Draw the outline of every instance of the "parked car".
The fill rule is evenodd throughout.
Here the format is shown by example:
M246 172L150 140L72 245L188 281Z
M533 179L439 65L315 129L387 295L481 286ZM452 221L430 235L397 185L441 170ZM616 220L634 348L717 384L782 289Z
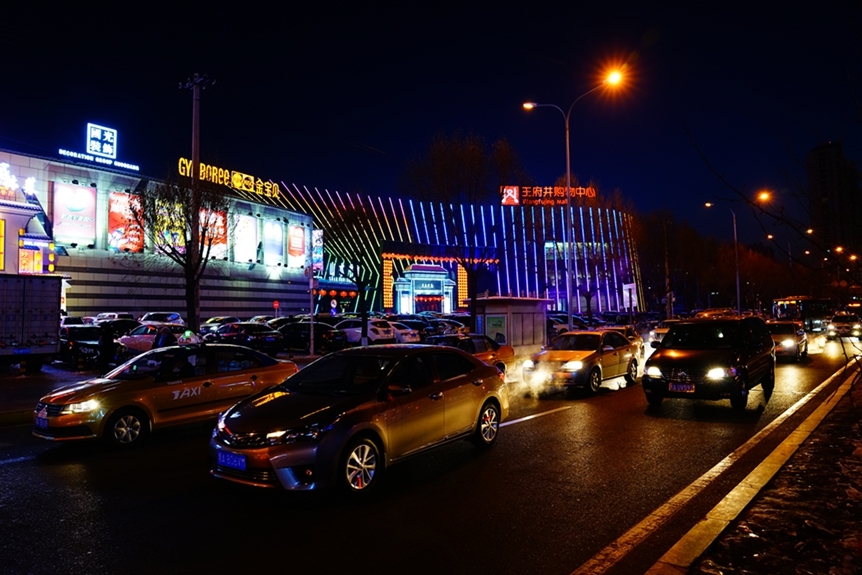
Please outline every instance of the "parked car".
M826 336L829 341L838 337L855 337L859 338L862 334L862 324L857 314L849 313L840 313L834 315L828 324L826 330Z
M106 312L97 314L94 319L94 323L98 323L109 320L122 319L135 320L133 313L123 312Z
M214 331L226 323L234 323L242 321L238 317L232 316L217 316L209 318L200 325L199 332L201 335L205 335Z
M396 321L388 321L394 330L396 339L396 343L417 343L421 341L421 335L418 330L412 328L404 323Z
M284 347L282 334L265 323L247 322L237 322L221 325L216 331L204 335L204 341L213 342L230 343L249 347L273 356L277 355Z
M88 364L96 363L99 353L99 344L103 329L97 325L70 325L59 329L59 359L74 366L79 363Z
M77 316L61 316L60 321L60 328L71 325L84 325L88 322L85 322L83 317Z
M314 330L314 348L316 353L327 353L343 349L348 346L347 336L344 332L329 325L315 322L313 326ZM310 340L311 322L293 322L282 325L278 330L283 335L284 347L287 351L298 349L306 352L310 351Z
M214 477L259 487L280 486L288 490L307 491L335 485L355 494L365 494L377 486L387 468L403 459L459 438L469 438L481 448L495 444L501 423L508 416L509 404L506 386L498 370L457 349L409 344L355 348L332 353L310 364L283 383L237 403L220 417L209 446Z
M608 329L616 331L624 335L628 339L638 345L638 356L642 362L645 355L645 347L643 339L641 335L633 325L628 324L626 325L606 325L601 329Z
M126 334L118 338L118 341L125 349L119 352L119 356L127 358L152 349L156 335L163 326L167 326L176 337L178 345L187 345L201 342L201 338L188 329L184 326L176 324L169 324L147 323L134 328Z
M132 359L101 377L62 387L41 398L34 412L33 435L45 439L59 441L101 438L116 446L128 446L139 443L154 429L213 418L242 398L279 383L297 372L297 366L293 362L273 359L253 350L237 346L216 344L204 346L171 347L152 350Z
M274 329L279 329L283 326L290 323L297 323L301 321L301 318L291 317L280 317L268 321L267 324Z
M429 336L437 335L437 330L427 322L419 319L399 319L398 322L416 331L420 337L420 342L425 342Z
M98 326L110 332L113 336L116 339L125 335L141 325L137 320L131 319L122 319L105 320L98 323Z
M464 335L456 334L429 337L426 343L433 345L443 345L458 348L499 369L505 374L514 368L515 360L514 349L508 345L497 343L486 335L474 334Z
M649 333L649 343L656 342L660 342L670 327L672 325L680 321L680 319L674 318L668 318L657 324Z
M709 308L702 310L698 311L694 314L694 318L710 318L730 316L736 316L736 311L730 308Z
M656 349L646 363L642 383L649 406L658 407L664 398L706 399L712 400L729 399L734 410L744 410L747 405L749 391L759 384L765 392L772 392L775 382L775 350L772 336L763 320L756 317L729 316L716 319L707 318L686 320L673 324L660 343L655 342L651 345Z
M248 321L252 322L261 323L266 323L274 319L276 319L275 316L265 315L258 315L250 318Z
M150 312L143 315L139 320L142 323L170 323L182 325L185 325L185 322L180 314L175 312Z
M394 329L387 321L378 319L369 319L367 325L367 336L370 344L384 344L396 342ZM349 343L354 344L359 344L361 339L362 325L362 319L354 318L356 319L346 319L336 324L335 327L344 332L347 336Z
M597 393L603 382L611 379L623 377L622 386L635 383L638 373L638 346L616 331L610 330L597 330L595 331L571 331L560 335L545 349L524 362L522 369L522 376L524 383L534 390L584 388L593 393Z
M767 326L774 342L776 358L781 357L788 357L798 362L804 357L808 356L808 344L807 335L803 328L802 324L794 321L784 320L772 320L767 322Z

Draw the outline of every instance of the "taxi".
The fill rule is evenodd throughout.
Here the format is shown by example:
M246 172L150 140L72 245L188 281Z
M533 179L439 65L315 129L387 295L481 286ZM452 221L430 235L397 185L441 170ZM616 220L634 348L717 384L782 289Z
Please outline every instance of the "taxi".
M171 346L146 352L128 361L101 377L59 388L40 399L34 411L32 433L37 437L54 441L80 440L101 438L115 446L129 446L140 443L152 431L163 427L191 423L213 418L241 399L284 381L299 370L294 362L275 359L249 348L227 344L196 344L187 346Z

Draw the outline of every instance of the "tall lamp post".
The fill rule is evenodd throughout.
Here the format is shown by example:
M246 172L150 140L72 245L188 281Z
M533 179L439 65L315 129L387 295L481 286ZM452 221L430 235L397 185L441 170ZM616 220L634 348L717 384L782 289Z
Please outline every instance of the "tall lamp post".
M738 256L738 247L737 224L736 214L730 207L724 206L730 211L732 216L734 243L735 272L736 278L736 289L737 313L741 315L741 303L740 280ZM707 201L705 205L708 209L715 205Z
M527 102L522 105L525 110L530 110L540 107L549 107L557 110L564 116L565 130L566 172L566 221L567 233L563 240L568 243L565 252L567 303L568 328L572 329L573 323L572 319L573 313L572 283L573 263L575 257L573 236L574 230L574 224L571 206L571 176L570 153L570 116L575 104L583 98L605 86L619 84L622 79L622 74L618 71L613 71L602 82L577 97L569 107L567 112L555 104L541 104L533 102Z

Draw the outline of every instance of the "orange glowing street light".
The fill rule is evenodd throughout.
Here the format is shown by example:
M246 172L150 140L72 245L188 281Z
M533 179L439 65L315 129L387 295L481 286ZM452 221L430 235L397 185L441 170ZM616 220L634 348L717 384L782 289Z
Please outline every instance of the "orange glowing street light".
M765 190L762 190L762 191L758 193L757 198L758 200L763 201L767 201L771 199L771 195L769 191Z
M558 106L554 104L542 104L534 102L523 102L523 108L528 111L538 107L550 107L556 109L563 115L565 124L566 174L566 212L567 216L566 233L564 240L567 244L564 257L566 266L567 312L568 325L571 330L573 328L572 265L575 256L573 236L574 224L571 206L570 126L570 118L572 110L577 102L586 96L606 86L617 86L623 81L623 73L618 70L613 70L607 74L602 82L577 97L565 112Z

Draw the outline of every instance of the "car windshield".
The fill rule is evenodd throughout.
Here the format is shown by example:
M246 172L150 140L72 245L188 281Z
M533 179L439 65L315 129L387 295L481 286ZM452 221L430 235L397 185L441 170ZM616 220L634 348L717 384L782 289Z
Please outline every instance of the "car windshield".
M158 350L138 356L121 365L114 370L105 375L105 378L119 380L137 380L149 377L156 377L164 370L174 366L180 356L187 357L188 353L182 350L172 349L166 349L162 350Z
M600 334L563 334L553 340L549 347L552 350L566 350L593 351L597 350L599 346L601 337Z
M661 344L661 348L684 349L720 349L732 347L738 340L738 323L708 321L701 323L679 324L673 325L663 339Z
M357 395L375 391L379 388L393 360L388 357L365 355L344 355L332 354L312 363L280 385L285 389L292 392L332 395Z
M783 335L788 334L795 334L797 330L793 324L783 324L778 323L774 324L768 324L768 326L770 333Z

